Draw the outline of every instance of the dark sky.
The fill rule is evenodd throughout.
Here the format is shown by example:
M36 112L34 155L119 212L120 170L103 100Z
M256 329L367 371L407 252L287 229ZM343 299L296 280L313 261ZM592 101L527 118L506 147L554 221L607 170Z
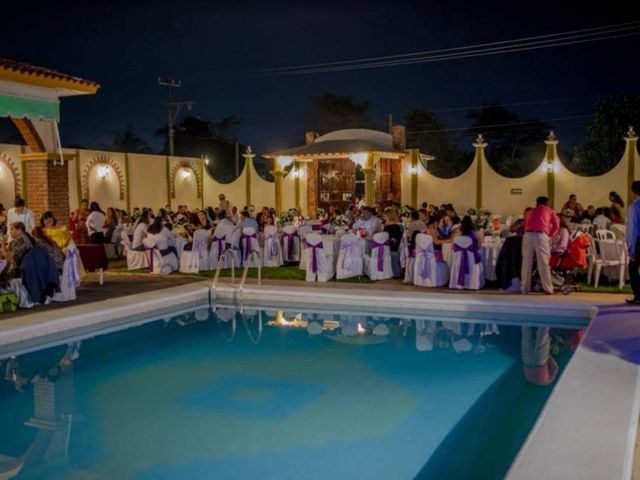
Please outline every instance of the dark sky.
M193 100L197 104L193 113L205 119L218 120L233 113L244 119L239 139L261 153L293 143L302 143L310 94L324 89L371 101L374 126L384 129L387 113L393 112L398 121L408 108L445 109L478 105L487 100L507 103L548 100L547 104L511 107L524 117L555 118L589 113L597 95L640 92L639 37L511 54L398 67L298 76L257 76L255 69L413 52L526 37L619 23L640 18L637 12L619 2L548 3L423 1L411 2L262 2L170 1L159 0L146 2L47 2L38 9L35 2L0 1L2 28L1 56L49 67L100 82L101 88L96 96L65 99L62 106L62 143L95 146L111 142L111 132L132 123L139 134L157 149L162 143L152 132L166 121L163 90L155 84L158 76L169 76L184 81L177 98ZM567 143L579 137L585 121L558 122L557 133ZM464 111L439 113L449 127L466 126Z

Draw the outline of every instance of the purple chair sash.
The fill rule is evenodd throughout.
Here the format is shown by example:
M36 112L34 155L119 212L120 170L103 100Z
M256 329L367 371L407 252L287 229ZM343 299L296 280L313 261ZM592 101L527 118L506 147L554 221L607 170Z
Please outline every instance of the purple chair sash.
M380 243L372 239L372 256L374 249L378 249L377 256L377 270L381 273L384 269L384 260L385 246L389 246L389 241L388 239L384 242Z
M469 270L468 261L466 253L473 253L475 263L480 263L479 253L477 249L473 244L470 246L465 248L453 243L453 253L461 252L461 262L457 282L458 286L464 286L464 280L465 276L470 274Z
M69 268L67 272L67 284L69 289L73 289L78 287L81 281L81 277L77 267L78 259L78 253L76 249L68 251L66 258L70 260L69 263Z
M359 251L358 239L354 241L341 242L340 250L344 250L344 254L342 264L342 268L347 271L350 271L352 264L354 256L358 257Z
M214 235L213 239L212 240L213 243L217 244L217 250L218 248L217 255L217 259L215 260L219 260L224 250L224 242L225 238L223 237L218 237Z
M321 224L312 224L311 227L312 227L312 231L322 231L323 225Z
M287 261L291 261L294 255L294 246L295 248L294 241L294 237L299 237L298 232L295 231L291 233L288 233L284 232L282 237L286 238L287 244Z
M310 249L311 249L311 268L313 273L317 275L318 269L317 249L322 248L323 248L323 243L321 240L320 242L316 244L312 244L307 241L306 242L306 247Z
M272 233L274 234L267 235L265 239L265 244L269 246L267 246L267 251L271 257L276 257L278 254L277 233Z
M243 256L243 260L244 260L248 259L251 253L251 241L252 237L257 239L257 235L256 233L248 235L243 233L241 237L241 245L244 241L244 248L243 252L241 252Z
M417 253L422 253L422 263L420 271L420 277L424 280L430 276L430 269L431 259L435 257L434 250L433 252L433 247L429 248L421 248L416 246Z

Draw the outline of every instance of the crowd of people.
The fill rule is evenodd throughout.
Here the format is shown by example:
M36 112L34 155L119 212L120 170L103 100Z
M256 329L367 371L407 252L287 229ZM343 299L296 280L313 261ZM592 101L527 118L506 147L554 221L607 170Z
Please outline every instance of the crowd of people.
M168 206L155 211L150 208L134 208L130 214L122 209L108 207L105 212L96 201L82 200L80 207L73 212L67 222L59 222L50 211L44 212L37 223L32 211L27 208L23 199L17 198L8 213L0 203L0 289L7 289L11 280L20 279L28 286L31 300L35 303L49 303L54 296L69 245L115 243L117 234L131 237L131 249L145 251L145 239L153 239L163 255L176 252L172 240L175 235L184 237L187 251L191 249L193 236L199 230L207 230L210 241L215 237L229 241L232 232L238 228L251 227L257 232L262 232L266 226L287 223L299 224L308 220L299 209L292 209L278 217L274 208L264 206L259 212L252 204L239 210L220 193L218 206L190 211L186 205L179 205L174 211ZM334 231L339 228L348 229L368 237L383 231L388 233L390 252L397 253L404 237L408 242L410 251L414 249L417 233L423 233L432 237L436 257L442 259L442 246L460 236L468 236L475 251L483 240L483 232L495 230L496 226L489 213L472 211L460 216L452 204L435 205L424 202L419 208L393 203L381 209L378 205L369 206L357 195L344 212L338 208L318 209L316 221L320 223L325 231ZM624 202L618 193L610 192L610 206L596 208L591 204L585 209L572 194L558 213L548 207L547 197L539 197L536 206L527 208L521 217L510 222L501 234L522 238L521 249L522 263L520 271L521 292L530 292L532 267L535 259L543 290L553 294L554 284L550 267L568 250L573 233L569 225L590 223L600 230L625 222L623 215ZM637 200L640 195L640 182L634 182L632 189L636 199L628 208L626 234L631 281L634 297L631 302L640 304L640 290L638 276L640 221L640 208Z

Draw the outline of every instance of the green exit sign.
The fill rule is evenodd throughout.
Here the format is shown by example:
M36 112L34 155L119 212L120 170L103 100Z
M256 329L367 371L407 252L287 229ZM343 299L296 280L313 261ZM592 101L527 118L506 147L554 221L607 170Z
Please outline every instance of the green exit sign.
M522 189L520 188L515 188L510 190L512 196L513 195L522 195Z

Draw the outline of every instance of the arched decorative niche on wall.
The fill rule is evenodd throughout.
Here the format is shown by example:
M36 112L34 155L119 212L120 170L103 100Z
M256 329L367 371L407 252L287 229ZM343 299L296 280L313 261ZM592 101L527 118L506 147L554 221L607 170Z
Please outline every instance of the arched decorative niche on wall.
M195 165L191 161L185 160L180 160L182 161L175 162L170 172L169 180L170 184L170 194L172 199L176 199L176 177L181 170L189 171L193 174L196 179L197 191L197 198L202 198L202 179L199 172Z
M13 161L9 156L4 153L0 153L0 168L6 168L12 177L14 190L14 197L22 194L21 178L20 173Z
M81 182L83 198L90 199L89 179L92 172L95 168L102 167L107 167L112 169L116 174L118 180L119 194L119 200L125 200L125 178L118 163L110 157L104 156L101 155L93 158L84 168Z

